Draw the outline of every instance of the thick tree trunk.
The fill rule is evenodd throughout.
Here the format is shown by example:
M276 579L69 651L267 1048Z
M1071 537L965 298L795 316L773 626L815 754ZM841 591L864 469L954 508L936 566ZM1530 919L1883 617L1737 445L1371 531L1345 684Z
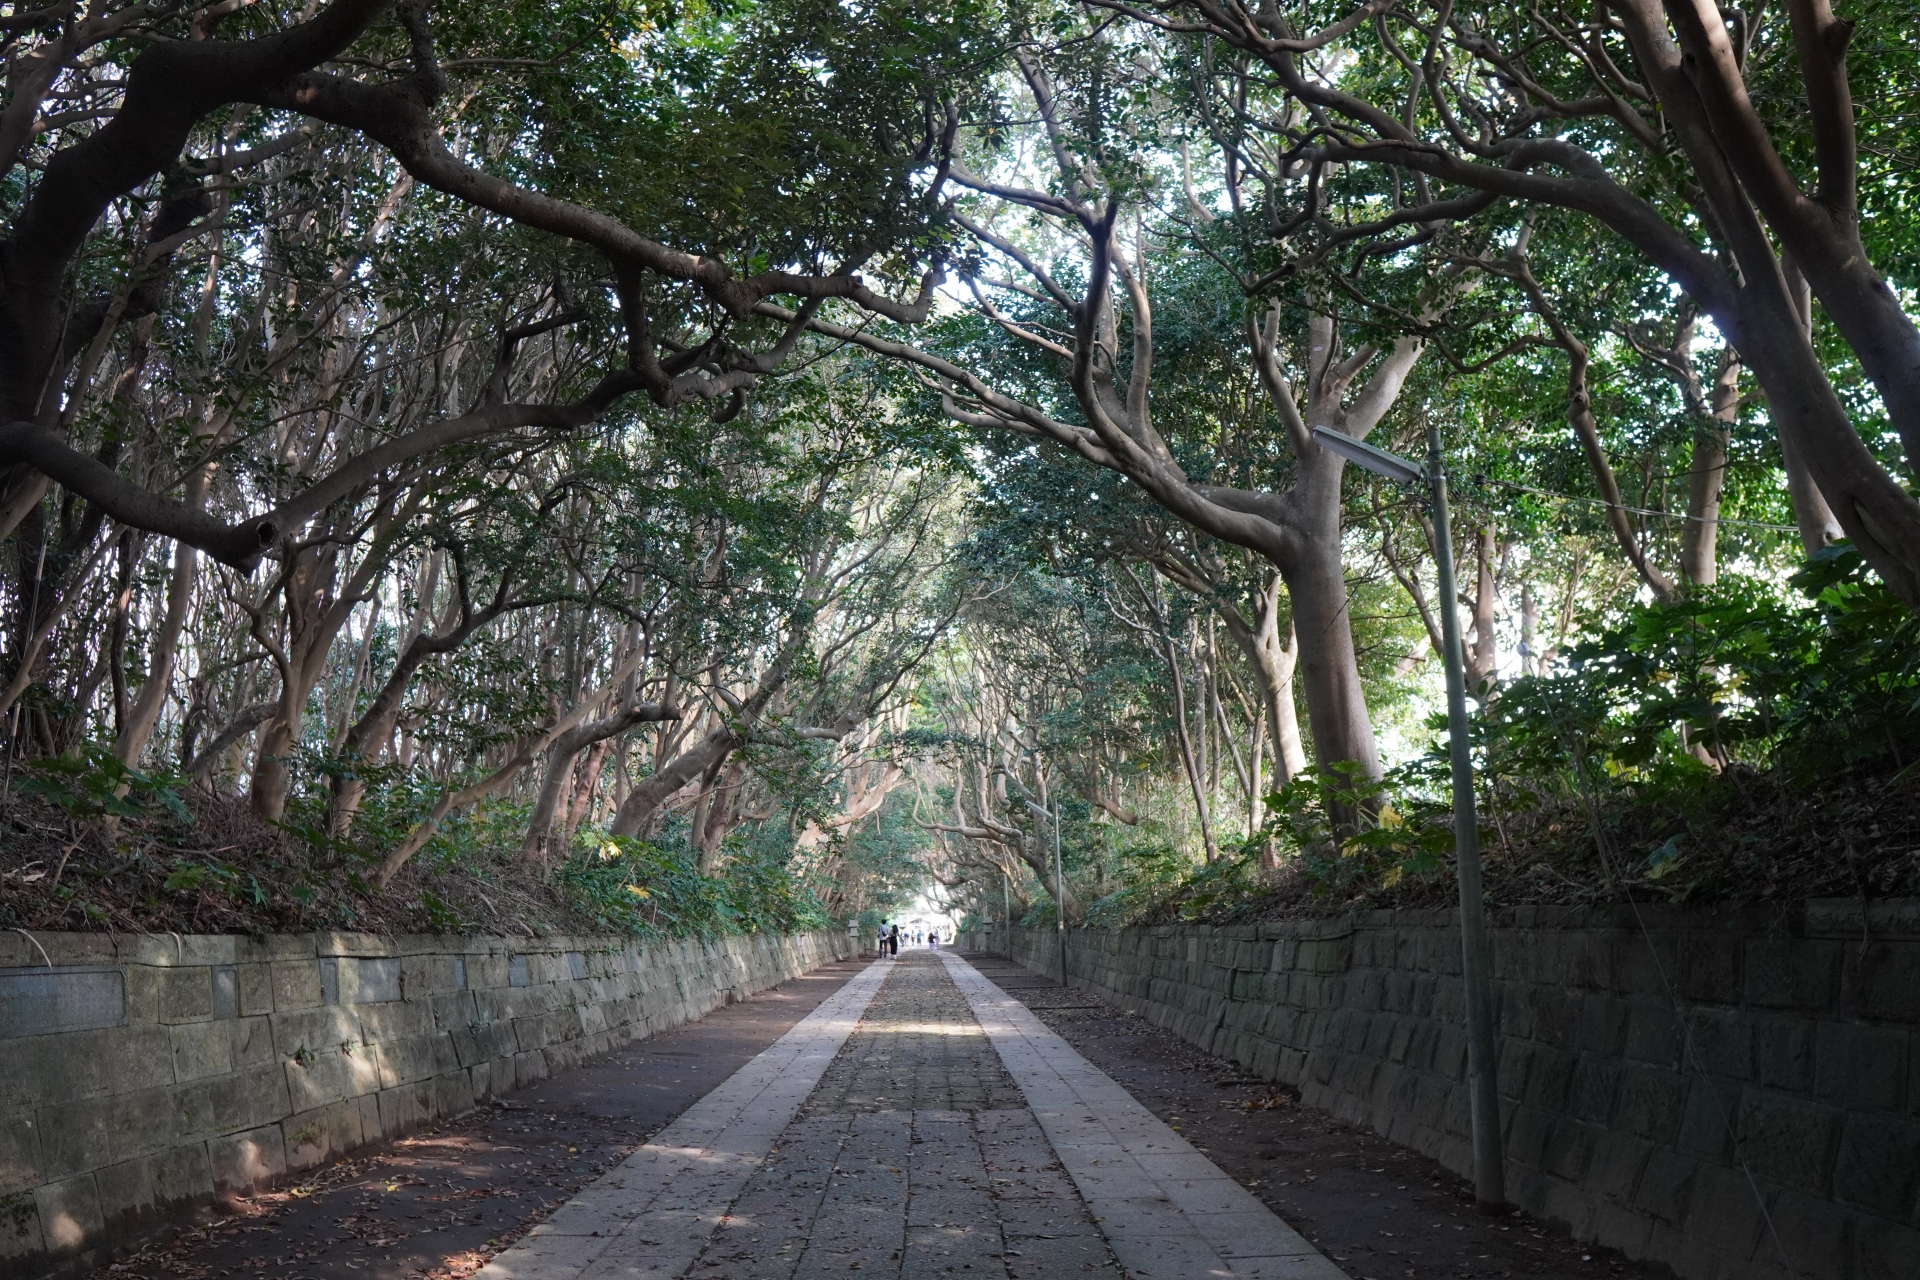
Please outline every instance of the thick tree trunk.
M1739 377L1742 368L1736 351L1730 345L1722 348L1714 381L1703 405L1693 406L1695 421L1692 456L1689 469L1688 518L1683 532L1680 570L1684 580L1694 585L1711 585L1717 581L1717 537L1731 431L1740 406Z
M1205 860L1209 863L1216 861L1218 856L1202 768L1196 756L1186 705L1187 692L1177 653L1170 637L1162 635L1162 653L1171 674L1176 738L1183 766L1190 784L1203 841Z
M589 816L592 809L605 762L611 750L611 740L603 740L593 744L588 750L586 759L577 769L574 789L562 825L561 843L569 848L577 831Z
M1278 785L1285 786L1307 767L1308 759L1299 720L1294 687L1300 648L1296 621L1289 615L1285 643L1280 643L1276 634L1268 636L1262 643L1263 662L1267 665L1272 692L1270 701L1271 737Z
M1476 586L1472 606L1471 639L1465 655L1466 679L1469 693L1483 701L1490 697L1493 683L1498 675L1498 651L1496 625L1498 586L1495 567L1498 552L1495 530L1490 522L1480 528L1476 540ZM1455 607L1459 602L1442 602Z
M664 802L744 743L744 739L730 726L724 723L634 786L621 805L611 826L611 835L634 838Z
M1741 290L1735 325L1726 327L1767 396L1784 454L1792 458L1789 475L1800 465L1856 547L1887 584L1910 607L1920 607L1920 504L1880 466L1857 432L1846 409L1828 381L1783 287L1766 289L1750 285ZM1808 524L1802 523L1803 537L1813 542Z
M1544 670L1538 650L1538 604L1530 582L1522 582L1520 655L1523 672L1529 676L1542 674Z
M1567 388L1567 417L1579 443L1606 509L1610 527L1625 557L1658 600L1674 600L1678 594L1672 580L1650 562L1624 501L1615 474L1606 455L1592 411L1587 375L1589 356L1585 346L1566 334L1561 342L1569 357Z
M640 704L567 730L559 735L548 749L546 765L521 849L521 857L526 860L549 860L556 851L549 840L561 796L572 773L575 759L581 751L590 747L601 750L608 740L641 722L678 719L678 709L657 704ZM570 814L557 852L564 855L570 841L574 820Z
M198 575L198 552L183 543L175 544L166 611L156 632L149 658L147 676L135 698L128 718L113 747L116 757L130 766L136 766L150 739L169 691L178 645L186 623Z
M1805 553L1810 557L1846 536L1835 513L1824 497L1807 464L1788 435L1782 432L1779 441L1790 506Z
M1791 509L1806 553L1810 557L1844 537L1843 529L1800 454L1783 432L1779 438ZM1812 297L1808 284L1790 258L1782 264L1789 297L1802 330L1810 344L1812 340Z
M1357 664L1342 559L1337 539L1330 547L1316 543L1290 563L1278 566L1287 583L1299 649L1299 675L1305 694L1316 762L1326 774L1350 773L1353 783L1381 777L1381 766Z
M744 765L737 757L709 769L701 805L697 809L693 832L693 843L698 855L700 874L711 876L718 874L721 866L720 856L726 836L736 823L739 813L738 794L744 780Z

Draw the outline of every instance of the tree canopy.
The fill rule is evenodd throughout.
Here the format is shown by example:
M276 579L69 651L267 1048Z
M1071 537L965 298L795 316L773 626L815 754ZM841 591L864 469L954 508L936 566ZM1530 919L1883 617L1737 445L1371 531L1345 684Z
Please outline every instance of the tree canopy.
M1450 875L1438 699L1442 611L1461 616L1495 894L1524 897L1913 891L1920 815L1920 349L1911 5L1793 0L1740 12L1684 0L1482 9L1422 1L1064 0L469 3L463 0L0 5L9 79L0 119L0 733L4 733L5 923L593 927L669 931L803 927L926 904L1103 922L1441 895ZM1455 483L1459 598L1438 598L1433 525L1420 497L1347 466L1316 429L1419 457L1437 428Z

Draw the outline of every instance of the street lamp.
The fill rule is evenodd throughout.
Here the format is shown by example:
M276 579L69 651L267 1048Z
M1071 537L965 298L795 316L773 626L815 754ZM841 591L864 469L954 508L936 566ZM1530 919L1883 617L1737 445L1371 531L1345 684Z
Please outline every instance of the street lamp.
M1345 434L1316 426L1310 433L1317 444L1376 474L1405 486L1425 481L1430 492L1442 627L1463 949L1463 967L1469 1047L1469 1089L1477 1201L1483 1210L1506 1208L1488 941L1483 898L1482 871L1469 744L1463 652L1459 624L1446 481L1437 422L1428 421L1428 459L1425 467Z

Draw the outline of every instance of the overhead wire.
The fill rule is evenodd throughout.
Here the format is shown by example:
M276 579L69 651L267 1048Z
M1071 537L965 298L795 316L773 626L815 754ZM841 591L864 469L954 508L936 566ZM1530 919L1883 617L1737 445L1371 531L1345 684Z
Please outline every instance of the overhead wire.
M1798 533L1797 526L1718 517L1711 518L1615 504L1599 499L1561 493L1481 476L1473 476L1476 484L1495 486L1552 498L1607 508L1615 508L1628 513L1674 520L1737 526L1781 532Z

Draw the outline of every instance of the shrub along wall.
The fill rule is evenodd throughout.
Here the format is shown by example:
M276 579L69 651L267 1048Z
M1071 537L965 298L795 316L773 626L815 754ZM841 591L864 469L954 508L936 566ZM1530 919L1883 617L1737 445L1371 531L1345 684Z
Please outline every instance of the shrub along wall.
M1663 1260L1691 1280L1800 1276L1842 1280L1913 1280L1920 1275L1920 900L1826 900L1773 909L1519 908L1496 913L1493 938L1509 1198L1633 1256ZM1457 922L1452 912L1372 911L1324 921L1070 933L1069 979L1266 1078L1298 1086L1302 1100L1434 1157L1463 1175L1471 1169ZM1058 977L1058 944L1052 931L1013 930L1010 951L1027 967Z
M39 934L0 934L0 1272L12 1275L83 1265L106 1247L143 1233L167 1215L225 1193L245 1193L371 1142L392 1137L636 1038L680 1024L851 952L848 937L826 933L646 943L610 938L378 937L335 933L263 937Z

